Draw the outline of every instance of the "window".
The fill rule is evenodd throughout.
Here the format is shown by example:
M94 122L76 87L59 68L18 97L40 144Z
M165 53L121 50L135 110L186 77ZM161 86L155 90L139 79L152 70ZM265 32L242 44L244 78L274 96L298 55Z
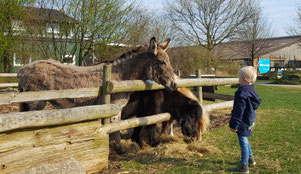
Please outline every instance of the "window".
M24 26L23 28L23 23L24 22L20 21L13 20L12 23L12 29L15 31L25 31Z
M20 56L15 53L14 52L13 61L13 66L24 66L24 63L23 65L22 60ZM31 57L28 58L28 63L31 63L32 61Z
M58 34L59 32L60 25L57 23L47 23L47 30L46 28L47 33L51 33Z
M72 37L70 38L74 37L74 33L72 29L70 29L69 37Z
M73 55L65 55L64 57L63 55L62 62L62 63L66 64L70 64L75 65L75 56Z
M23 66L23 64L21 62L21 58L15 54L14 53L13 60L13 65L16 66Z

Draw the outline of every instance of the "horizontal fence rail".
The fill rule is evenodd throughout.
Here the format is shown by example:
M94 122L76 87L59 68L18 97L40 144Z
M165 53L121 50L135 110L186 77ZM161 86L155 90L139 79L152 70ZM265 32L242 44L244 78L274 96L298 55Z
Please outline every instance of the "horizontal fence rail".
M22 102L40 101L57 99L68 98L96 97L99 95L100 88L83 88L79 89L54 90L43 91L39 91L25 92L20 93L16 92L12 92L0 94L0 104L8 104ZM116 93L137 91L152 90L164 89L164 86L158 84L154 82L149 81L135 80L128 81L120 81L122 82L108 81L107 86L106 92L110 94ZM238 78L224 78L222 79L185 79L177 80L177 87L188 87L201 86L222 85L226 85L231 84L238 83Z
M38 111L20 112L16 112L4 114L0 114L0 133L13 130L26 128L43 127L48 126L61 125L86 121L107 118L117 115L120 111L121 108L117 105L111 104L107 104L105 105L98 105L79 107L65 109L49 110Z
M7 88L16 88L18 87L18 83L0 83L0 89ZM15 78L17 77L17 73L0 73L0 77L9 78Z
M208 111L208 113L214 110L222 109L231 108L233 106L234 102L233 100L231 101L217 103L206 105L204 107L207 113Z
M101 132L110 133L136 127L154 124L170 120L171 116L169 113L160 113L162 114L153 115L145 117L135 118L124 120L114 123L104 125L101 129L98 130ZM206 105L204 107L206 111L206 112L210 112L214 110L222 109L226 109L232 107L234 102L235 101L226 101L228 102L223 102Z
M22 93L16 92L12 92L0 94L0 104L8 104L21 102L40 101L57 99L70 98L94 97L98 96L100 88L79 88L81 89L76 89L56 90L38 91L24 92L20 92Z
M171 116L169 113L160 113L162 114L153 115L145 117L135 118L124 120L114 123L107 124L100 128L99 131L100 132L110 133L127 129L141 126L150 125L166 121L170 120Z
M18 87L18 83L0 83L0 88L17 88Z
M185 87L202 86L207 86L222 85L226 85L238 83L238 78L230 78L212 79L207 79L203 78L205 79L182 79L178 81L177 82L177 87Z
M164 89L164 86L158 84L150 81L146 81L146 82L139 80L132 80L130 81L123 81L119 82L109 81L107 85L107 93L112 93L131 92L135 91L152 90ZM207 86L220 85L226 85L238 83L238 78L223 78L221 79L181 79L176 81L177 85L178 88L183 87Z
M145 90L151 90L164 89L164 87L163 86L153 82L146 82L139 80L127 80L129 81L114 82L110 81L108 82L107 91L109 93L116 93L125 91L130 92L134 91L136 88L140 91ZM185 79L177 80L177 86L180 87L193 87L190 85L203 86L224 85L236 83L238 83L238 78L216 78L211 79L206 78L202 79ZM18 87L18 83L0 83L0 88L4 88L13 87L17 88ZM130 87L126 85L130 83ZM135 87L134 88L134 89L131 88ZM124 88L124 90L121 89ZM139 86L134 86L137 85Z
M12 78L17 77L17 73L0 73L0 77L8 77Z
M103 105L98 105L92 106L78 107L66 109L39 111L19 112L15 113L1 114L0 121L0 133L18 129L41 127L48 126L61 125L99 119L108 118L117 115L120 111L121 108L119 106L112 104L107 104ZM171 118L169 113L163 113L161 114L139 118L135 118L121 121L116 123L107 124L102 127L101 126L102 132L111 133L113 132L146 125L154 124L160 122L167 121ZM206 105L204 107L207 112L211 112L212 110L223 109L228 108L233 106L234 101L228 101L224 102Z

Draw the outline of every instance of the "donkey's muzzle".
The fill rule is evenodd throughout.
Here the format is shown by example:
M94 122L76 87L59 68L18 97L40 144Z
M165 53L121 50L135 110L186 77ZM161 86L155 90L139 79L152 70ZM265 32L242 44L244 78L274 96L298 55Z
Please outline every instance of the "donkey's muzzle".
M167 86L165 86L168 91L173 91L177 89L176 86L178 85L173 81L168 84L165 85Z

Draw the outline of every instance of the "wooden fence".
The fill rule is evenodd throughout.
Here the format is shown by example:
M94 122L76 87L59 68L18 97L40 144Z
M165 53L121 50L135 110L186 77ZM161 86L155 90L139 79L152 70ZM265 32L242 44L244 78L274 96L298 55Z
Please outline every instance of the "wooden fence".
M16 88L18 87L18 83L0 83L0 89L7 88ZM0 77L9 78L13 78L17 77L17 74L15 73L0 73Z
M10 173L14 172L19 173L26 171L32 170L38 166L51 163L56 165L68 161L76 161L85 173L94 173L99 171L107 165L109 152L109 141L108 134L117 131L140 126L158 123L169 120L171 116L167 113L141 118L135 118L114 123L109 123L109 118L118 114L121 108L116 105L110 104L110 94L123 92L127 92L163 89L163 86L155 83L150 83L138 80L115 82L110 80L110 67L105 67L104 86L97 88L89 88L61 90L30 92L11 92L0 94L0 105L23 102L41 101L68 98L98 97L101 92L100 102L104 105L97 105L63 109L9 113L0 115L0 173ZM238 82L238 78L208 79L199 79L183 79L177 81L177 87L199 87L204 86L234 84ZM229 101L205 106L206 111L230 107L233 105L233 101Z
M17 73L0 73L0 77L17 77Z

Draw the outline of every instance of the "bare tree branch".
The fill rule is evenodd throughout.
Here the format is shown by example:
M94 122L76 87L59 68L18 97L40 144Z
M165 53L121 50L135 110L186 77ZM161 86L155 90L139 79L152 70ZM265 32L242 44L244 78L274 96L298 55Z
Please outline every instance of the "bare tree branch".
M214 46L222 42L231 38L236 32L238 27L247 21L250 17L251 11L248 7L250 6L252 0L175 0L171 1L167 1L165 5L166 11L166 15L175 27L189 40L193 43L204 47L210 51L214 48Z
M262 54L266 52L266 51L269 47L267 39L271 37L272 37L271 26L272 26L263 16L262 9L259 3L257 2L253 2L255 3L251 6L253 10L253 14L249 20L247 22L240 26L240 31L238 32L240 40L243 40L243 45L244 49L249 56L250 60L249 64L252 65L255 58L257 58Z

